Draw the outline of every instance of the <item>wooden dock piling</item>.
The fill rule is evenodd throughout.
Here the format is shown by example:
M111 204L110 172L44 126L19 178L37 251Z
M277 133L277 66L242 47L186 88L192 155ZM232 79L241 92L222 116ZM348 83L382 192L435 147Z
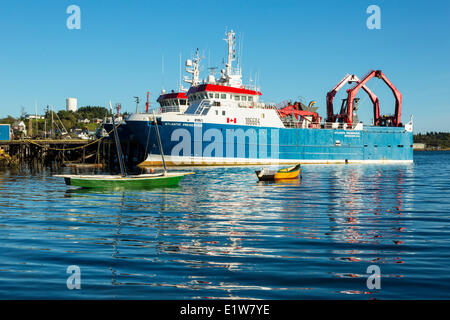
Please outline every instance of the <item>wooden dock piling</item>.
M47 167L54 169L70 164L82 167L104 167L111 171L117 171L117 154L113 139L109 139L105 138L97 141L81 140L69 139L71 140L32 140L28 139L5 141L0 141L0 147L21 165L26 165L30 167ZM125 160L127 168L132 168L145 159L144 150L134 141L121 141L122 147L125 152Z

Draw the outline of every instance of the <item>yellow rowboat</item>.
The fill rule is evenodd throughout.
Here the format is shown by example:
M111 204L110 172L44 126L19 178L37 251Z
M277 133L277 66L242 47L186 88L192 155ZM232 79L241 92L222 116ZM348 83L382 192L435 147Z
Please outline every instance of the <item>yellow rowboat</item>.
M264 169L256 171L255 172L257 176L260 181L273 181L278 180L293 179L297 179L301 173L301 166L299 163L298 165L281 169L277 171L271 171L267 169Z

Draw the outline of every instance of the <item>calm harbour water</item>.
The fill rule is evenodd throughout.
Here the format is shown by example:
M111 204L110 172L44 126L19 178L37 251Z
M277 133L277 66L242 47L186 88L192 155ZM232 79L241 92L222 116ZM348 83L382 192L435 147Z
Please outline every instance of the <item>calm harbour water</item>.
M52 172L0 171L0 299L194 299L217 298L246 299L407 299L450 298L450 152L417 152L413 165L303 165L303 179L296 183L280 183L258 184L253 167L193 168L197 174L185 177L178 188L145 190L101 191L70 190L60 178L52 177ZM70 275L65 272L69 265L78 265L81 271L81 290L69 290L65 282ZM381 268L381 289L368 289L366 283L370 264Z

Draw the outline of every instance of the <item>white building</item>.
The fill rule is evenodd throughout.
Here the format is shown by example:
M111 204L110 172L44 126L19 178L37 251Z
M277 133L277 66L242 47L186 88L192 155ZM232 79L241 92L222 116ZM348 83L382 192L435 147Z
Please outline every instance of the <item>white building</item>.
M43 119L46 117L39 115L29 115L29 114L25 116L25 119L29 120L30 119Z
M413 143L413 150L421 150L426 149L426 144L422 143Z
M66 101L66 109L67 111L71 111L76 112L77 110L77 99L75 98L67 98Z
M12 128L13 130L18 132L19 133L23 133L26 137L27 133L26 126L24 122L22 121L15 121L12 126Z

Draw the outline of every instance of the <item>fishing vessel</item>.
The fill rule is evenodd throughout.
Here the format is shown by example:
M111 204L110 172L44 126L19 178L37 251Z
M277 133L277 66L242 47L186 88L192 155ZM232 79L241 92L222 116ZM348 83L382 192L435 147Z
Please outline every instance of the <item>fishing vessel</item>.
M235 68L232 63L236 60L236 39L234 31L226 33L227 57L225 66L217 80L214 74L210 74L206 80L201 81L198 72L193 73L189 81L191 85L187 93L188 105L184 112L162 112L155 117L160 129L163 150L168 165L234 165L320 163L409 163L413 161L412 140L412 118L406 125L401 122L402 96L381 70L372 70L360 79L354 75L346 75L327 95L327 117L324 121L318 114L313 102L307 105L300 102L287 102L281 105L266 104L260 101L262 94L257 85L245 86L242 81L242 72L239 62ZM129 132L148 150L148 157L140 164L152 166L161 164L161 158L156 138L153 115L147 112L130 115L126 122ZM382 79L390 88L394 94L396 101L395 113L391 115L381 115L378 97L365 84L372 78ZM373 107L374 117L372 123L364 124L357 119L358 104L359 100L356 96L361 88L369 95ZM353 86L347 91L348 97L344 99L339 112L335 113L333 109L333 100L337 92L348 83ZM198 70L198 59L187 61L188 70Z

